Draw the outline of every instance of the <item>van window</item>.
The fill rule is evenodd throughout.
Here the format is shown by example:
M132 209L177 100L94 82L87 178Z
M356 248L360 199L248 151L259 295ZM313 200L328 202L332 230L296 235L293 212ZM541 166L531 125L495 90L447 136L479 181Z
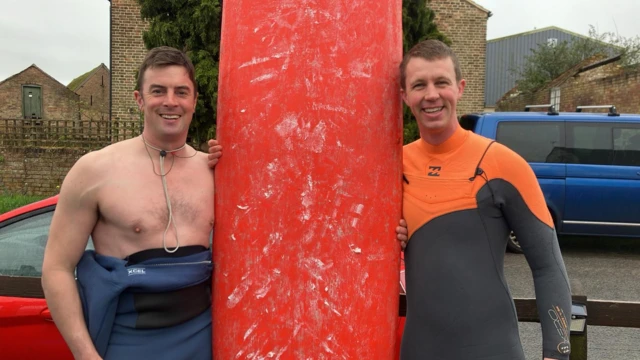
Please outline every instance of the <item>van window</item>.
M524 158L527 162L556 163L560 163L564 162L565 154L565 147L564 122L522 122L502 121L498 124L496 140L514 151Z
M568 145L569 151L574 157L574 161L569 162L581 164L604 165L611 165L613 158L613 124L570 123L567 123L568 139Z
M630 166L640 166L640 126L634 127L628 125L624 127L616 125L613 129L613 165Z

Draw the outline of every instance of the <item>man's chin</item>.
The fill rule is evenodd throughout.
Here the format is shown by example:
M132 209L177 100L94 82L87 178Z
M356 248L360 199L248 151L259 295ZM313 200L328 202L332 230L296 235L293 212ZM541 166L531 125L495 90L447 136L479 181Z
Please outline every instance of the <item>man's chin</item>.
M442 119L432 119L425 121L423 120L420 125L422 129L431 133L439 133L443 131L447 128L447 123L444 119L440 118Z

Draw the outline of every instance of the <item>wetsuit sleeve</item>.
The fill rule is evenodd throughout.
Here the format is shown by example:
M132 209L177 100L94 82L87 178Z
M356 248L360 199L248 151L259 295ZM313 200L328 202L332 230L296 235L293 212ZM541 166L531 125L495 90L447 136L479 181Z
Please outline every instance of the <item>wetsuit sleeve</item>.
M571 292L565 267L560 250L552 218L549 212L542 192L535 175L528 163L516 153L496 142L487 154L493 169L497 169L498 174L487 174L492 178L491 185L496 201L500 207L509 226L514 232L522 248L533 275L537 305L543 333L543 356L557 359L569 359L570 345Z

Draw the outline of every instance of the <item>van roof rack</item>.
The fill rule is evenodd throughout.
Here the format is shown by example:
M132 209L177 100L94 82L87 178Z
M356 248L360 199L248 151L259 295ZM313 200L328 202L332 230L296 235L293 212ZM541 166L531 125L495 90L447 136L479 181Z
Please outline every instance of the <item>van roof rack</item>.
M558 115L559 113L555 110L555 106L551 104L542 104L538 105L526 105L524 110L525 112L529 112L531 108L548 108L548 112L547 115Z
M608 116L620 116L620 115L617 111L615 105L592 105L588 106L577 106L576 108L576 112L582 112L583 109L609 109Z

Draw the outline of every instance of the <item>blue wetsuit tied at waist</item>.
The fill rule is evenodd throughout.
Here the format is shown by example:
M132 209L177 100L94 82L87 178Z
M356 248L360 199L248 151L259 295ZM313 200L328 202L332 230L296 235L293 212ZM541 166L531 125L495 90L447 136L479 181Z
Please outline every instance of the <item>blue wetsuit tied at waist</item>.
M85 319L89 333L99 354L104 359L185 359L208 360L212 359L211 344L212 339L211 324L211 296L210 279L212 271L211 251L203 246L185 246L172 254L160 249L145 250L122 259L97 254L93 251L86 251L77 266L77 281Z

